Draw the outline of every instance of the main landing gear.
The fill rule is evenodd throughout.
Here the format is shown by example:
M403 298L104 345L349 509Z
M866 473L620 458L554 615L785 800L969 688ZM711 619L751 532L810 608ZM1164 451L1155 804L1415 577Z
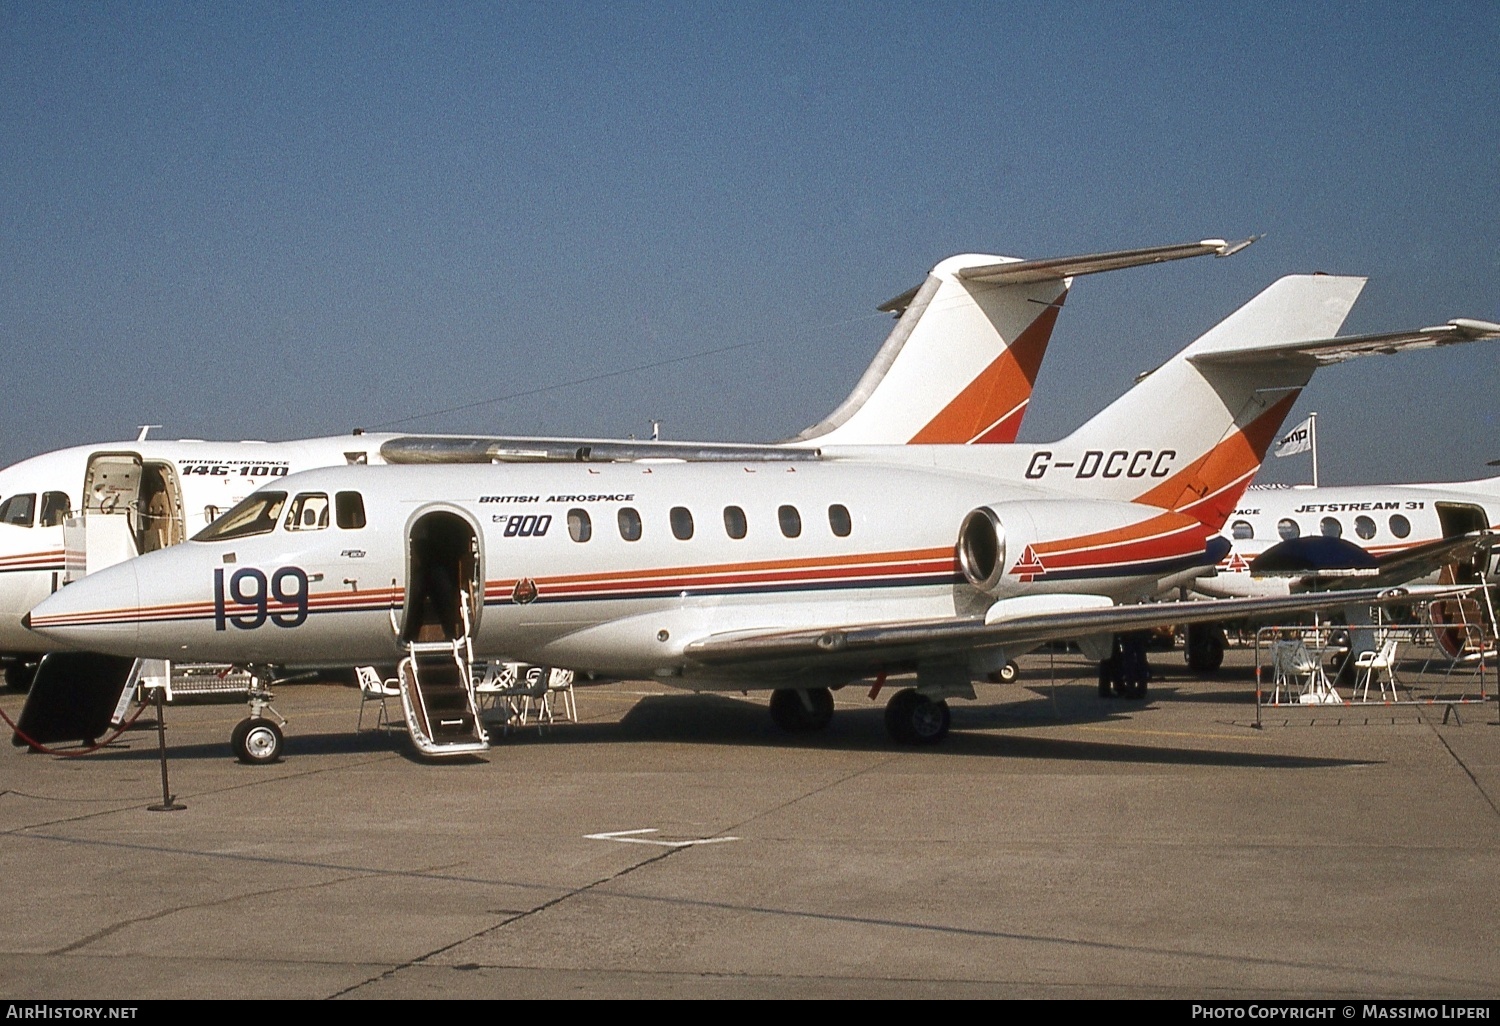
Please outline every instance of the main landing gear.
M889 736L899 743L916 746L933 745L943 740L949 732L951 717L946 701L928 697L914 688L907 688L895 694L886 706L885 723ZM803 689L782 688L773 691L770 700L771 717L778 727L790 733L808 733L826 728L833 715L834 703L831 691L823 686Z
M944 739L950 729L951 717L946 701L930 699L913 688L907 688L894 695L886 707L885 722L888 733L897 742L910 745L933 745Z
M825 728L831 720L834 709L834 701L829 688L817 687L804 689L775 689L770 698L770 710L773 721L783 730L793 733L816 731Z
M1202 674L1211 674L1217 671L1223 664L1227 639L1223 628L1217 624L1194 624L1187 627L1185 637L1185 660L1190 669Z

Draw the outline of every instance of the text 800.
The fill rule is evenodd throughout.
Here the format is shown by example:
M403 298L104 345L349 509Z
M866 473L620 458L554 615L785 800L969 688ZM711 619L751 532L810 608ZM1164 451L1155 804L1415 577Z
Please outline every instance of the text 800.
M505 525L502 533L504 537L540 537L545 535L553 520L551 515L513 515L509 516L497 515L492 517L492 523Z

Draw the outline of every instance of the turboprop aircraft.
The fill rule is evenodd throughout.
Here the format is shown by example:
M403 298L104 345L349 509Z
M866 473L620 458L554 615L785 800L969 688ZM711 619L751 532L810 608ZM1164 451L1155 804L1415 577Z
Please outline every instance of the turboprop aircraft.
M1390 598L1380 592L1192 603L1136 604L1215 565L1228 547L1220 531L1315 367L1363 355L1500 336L1500 327L1459 322L1413 332L1333 338L1365 280L1313 274L1283 278L1173 358L1069 437L1053 444L824 446L714 462L580 461L484 466L340 467L291 476L255 493L190 541L93 574L45 600L27 617L30 628L61 643L124 656L290 666L400 661L403 704L417 750L433 756L483 750L489 742L475 709L469 660L477 650L609 677L647 676L693 690L772 690L773 717L791 730L822 727L832 715L831 689L866 676L915 671L917 686L897 692L885 709L888 731L901 743L935 743L949 731L949 697L974 698L971 679L1048 640L1072 639L1101 656L1113 631ZM275 759L282 742L276 724L251 718L235 730L239 755L253 761Z
M1373 558L1366 567L1368 573L1349 578L1379 577L1382 583L1403 583L1434 575L1442 566L1455 566L1459 579L1500 583L1500 553L1491 552L1485 543L1492 532L1500 531L1500 477L1458 482L1341 486L1251 487L1234 511L1226 529L1234 547L1214 576L1195 581L1195 590L1213 597L1262 596L1289 593L1301 583L1296 573L1258 574L1251 570L1261 556L1298 548L1347 550L1347 546L1320 545L1323 540L1340 540L1358 547ZM1310 577L1319 569L1312 560L1308 567Z
M77 446L40 455L0 470L0 658L11 686L26 687L46 644L20 625L24 613L65 583L131 556L169 546L190 537L265 481L306 469L334 465L471 460L484 463L587 458L756 459L762 448L708 443L517 437L466 438L368 433L280 442L154 439L144 429L136 440ZM1193 257L1233 255L1252 243L1253 238L1231 243L1220 240L1037 260L972 253L939 262L921 285L880 306L899 319L848 398L830 415L782 445L1010 442L1020 426L1042 358L1073 277Z
M1232 545L1213 573L1192 581L1192 592L1209 598L1268 597L1305 591L1397 586L1413 582L1492 584L1500 580L1500 555L1493 544L1500 526L1500 478L1465 482L1321 487L1250 486L1225 528ZM1436 635L1452 657L1469 638L1468 625L1494 619L1479 602L1443 602L1429 609L1434 621L1462 622L1464 629ZM1189 666L1203 673L1217 670L1224 656L1223 625L1189 628L1185 652ZM1352 632L1349 660L1377 644L1374 631L1357 629ZM1367 611L1355 605L1344 612L1352 628L1368 624Z

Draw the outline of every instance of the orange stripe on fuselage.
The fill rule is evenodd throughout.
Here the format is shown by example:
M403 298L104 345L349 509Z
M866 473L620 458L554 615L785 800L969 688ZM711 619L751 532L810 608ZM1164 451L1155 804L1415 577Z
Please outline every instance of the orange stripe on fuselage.
M1200 549L1210 531L1190 517L1174 513L1165 513L1138 523L1078 537L1033 544L1033 550L1049 569L1060 569L1075 566L1127 562L1140 562L1180 555Z
M910 439L911 444L1011 443L1015 440L1024 412L1065 295L1048 306L1008 347L925 426Z

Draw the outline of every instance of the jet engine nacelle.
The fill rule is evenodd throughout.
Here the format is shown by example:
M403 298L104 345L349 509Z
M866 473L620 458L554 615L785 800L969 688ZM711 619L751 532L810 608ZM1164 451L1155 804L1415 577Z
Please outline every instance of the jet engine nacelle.
M959 564L970 585L992 596L1002 597L1054 583L1074 588L1090 579L1161 577L1206 559L1211 567L1208 539L1216 533L1189 515L1123 501L1036 500L994 503L976 508L964 518L959 532L958 549Z

